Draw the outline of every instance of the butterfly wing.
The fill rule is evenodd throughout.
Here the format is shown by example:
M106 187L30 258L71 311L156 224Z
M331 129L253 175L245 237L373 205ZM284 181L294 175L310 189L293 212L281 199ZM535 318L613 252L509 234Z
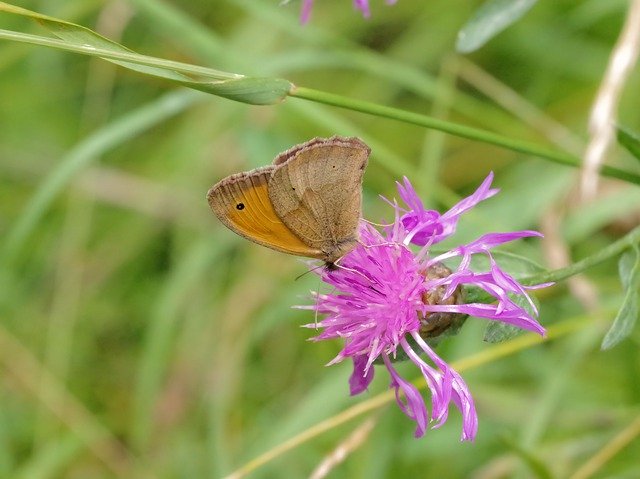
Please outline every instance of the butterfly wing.
M357 241L357 226L361 216L362 188L362 180L370 151L369 147L357 138L346 138L334 137L327 139L315 139L280 155L274 163L276 167L271 176L268 190L275 212L287 227L311 247L325 251L325 261L332 262L347 252L340 245L349 245L348 249L353 248Z
M276 167L272 165L266 167L232 175L222 180L211 188L207 195L208 202L212 210L224 225L239 235L256 243L275 250L295 255L317 258L322 257L322 252L307 245L287 227L275 212L269 197L268 188L268 182L272 173Z

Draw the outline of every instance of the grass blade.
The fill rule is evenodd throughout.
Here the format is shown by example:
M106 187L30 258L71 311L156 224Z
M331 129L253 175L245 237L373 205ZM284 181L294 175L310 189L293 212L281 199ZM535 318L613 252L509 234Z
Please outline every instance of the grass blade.
M0 31L0 38L52 47L98 57L137 72L165 79L186 87L249 104L272 104L281 102L294 86L286 80L277 78L250 78L242 75L141 55L83 26L45 15L2 2L0 2L0 12L15 14L34 20L49 30L59 41L41 36L4 30Z
M617 127L617 138L619 143L627 149L636 159L640 160L640 136L639 134L619 125Z
M480 48L492 38L518 20L535 4L537 0L489 0L478 9L475 14L459 32L456 45L457 51L461 53L470 53Z

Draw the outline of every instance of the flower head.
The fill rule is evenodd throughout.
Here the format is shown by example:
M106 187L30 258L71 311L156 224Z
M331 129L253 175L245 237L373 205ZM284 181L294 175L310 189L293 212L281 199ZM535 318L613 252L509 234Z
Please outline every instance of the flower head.
M537 311L525 287L500 268L490 252L494 247L519 238L542 235L534 231L486 234L471 242L438 255L430 254L431 246L452 235L462 214L499 191L490 187L493 177L491 173L475 192L443 214L426 209L408 180L397 186L405 207L389 201L395 211L395 221L380 231L365 221L361 222L359 230L361 244L341 259L337 271L321 270L321 278L336 290L331 294L315 294L315 305L300 308L314 310L323 317L320 321L305 326L323 329L313 340L342 338L345 346L329 365L350 358L354 368L349 384L352 396L366 390L374 375L374 364L384 364L390 375L398 404L403 412L416 422L416 437L422 436L430 423L435 429L446 422L451 401L459 409L463 418L461 440L471 440L476 436L478 422L473 399L462 377L434 352L429 339L442 333L468 315L506 323L544 335L545 330L527 310L513 300L519 296L527 299L535 316ZM399 357L408 358L419 368L431 393L431 407L429 411L418 389L399 375L393 364ZM464 290L470 287L479 288L495 299L495 303L464 303ZM475 255L487 255L490 270L478 272L471 269L471 258ZM441 262L457 258L458 265L452 271ZM420 247L415 251L409 247L411 243Z

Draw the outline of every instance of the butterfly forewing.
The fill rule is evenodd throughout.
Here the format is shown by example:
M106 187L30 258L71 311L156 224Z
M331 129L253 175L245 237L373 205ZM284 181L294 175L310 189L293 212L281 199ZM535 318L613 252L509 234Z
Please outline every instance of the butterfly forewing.
M274 211L268 192L268 183L275 166L268 166L247 172L235 174L224 179L210 189L207 195L209 205L219 219L230 229L240 235L254 242L285 253L322 259L323 255L321 251L306 244L287 227Z

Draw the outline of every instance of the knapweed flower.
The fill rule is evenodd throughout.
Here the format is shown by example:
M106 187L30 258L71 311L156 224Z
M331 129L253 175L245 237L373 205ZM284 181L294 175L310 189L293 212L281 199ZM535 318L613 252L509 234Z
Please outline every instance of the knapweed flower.
M516 239L542 235L534 230L486 234L469 243L440 254L431 253L432 246L455 233L459 217L482 201L495 195L499 190L490 188L494 174L490 174L476 191L443 214L426 209L408 180L398 184L399 195L405 206L389 201L395 211L395 222L379 230L363 220L359 228L361 244L341 259L336 270L323 269L317 274L335 290L330 294L314 293L315 304L299 307L316 311L318 321L305 326L323 330L314 340L341 338L345 346L329 365L350 358L353 363L353 371L349 383L351 395L358 394L367 388L374 376L374 364L384 364L391 377L390 387L395 389L397 402L403 412L416 422L416 437L422 436L429 425L438 428L446 421L451 401L461 411L463 422L461 440L473 440L477 431L478 420L472 396L462 377L434 352L432 341L468 316L472 316L505 323L544 335L546 330L531 316L539 314L526 289L545 287L549 284L525 287L500 268L492 256L492 248ZM430 413L422 396L414 385L400 376L392 364L400 358L408 358L419 368L431 393ZM494 299L493 303L464 303L465 292L471 288L481 289ZM488 271L472 271L471 260L474 255L485 255L488 259ZM527 300L530 308L522 308L518 298ZM458 264L450 268L442 263L452 260Z
M310 18L314 0L303 0L302 8L301 13L301 23L306 23ZM353 0L353 4L354 8L360 11L365 18L368 18L370 15L369 0ZM398 0L387 0L386 4L394 4Z

